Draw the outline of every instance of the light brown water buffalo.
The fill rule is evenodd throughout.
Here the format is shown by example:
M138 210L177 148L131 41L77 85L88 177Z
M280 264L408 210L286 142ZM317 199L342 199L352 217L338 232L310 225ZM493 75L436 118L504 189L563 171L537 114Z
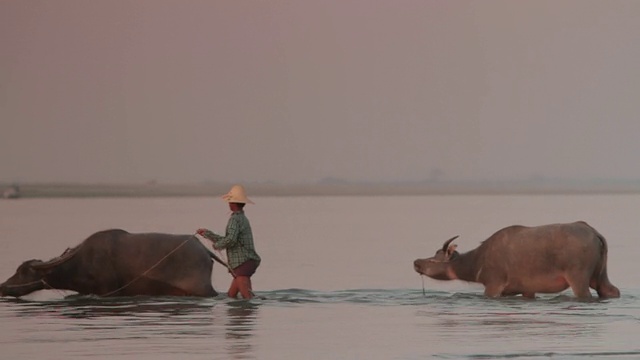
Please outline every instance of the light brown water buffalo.
M483 242L476 249L460 254L451 243L457 236L446 241L432 258L414 260L414 269L420 274L439 280L460 280L482 283L485 287L485 295L489 297L509 296L521 294L526 297L534 298L536 293L558 293L570 287L577 298L592 298L590 287L596 290L600 298L616 298L620 296L620 290L610 283L607 274L607 243L604 237L584 221L566 224L554 224L535 227L511 226L500 230Z
M40 289L56 289L71 290L84 295L92 294L100 296L130 296L139 295L162 296L194 296L209 297L218 295L211 285L212 255L194 235L176 235L153 233L131 234L123 230L106 230L92 235L75 248L69 249L60 256L45 262L38 260L27 260L19 266L15 274L0 286L0 296L10 296L19 297Z

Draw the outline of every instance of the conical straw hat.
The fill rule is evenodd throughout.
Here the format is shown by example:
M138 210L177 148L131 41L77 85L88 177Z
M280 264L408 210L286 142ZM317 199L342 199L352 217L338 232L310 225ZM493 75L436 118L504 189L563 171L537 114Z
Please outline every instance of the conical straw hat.
M222 199L228 203L244 203L255 204L247 197L243 185L233 185L229 192L221 197Z

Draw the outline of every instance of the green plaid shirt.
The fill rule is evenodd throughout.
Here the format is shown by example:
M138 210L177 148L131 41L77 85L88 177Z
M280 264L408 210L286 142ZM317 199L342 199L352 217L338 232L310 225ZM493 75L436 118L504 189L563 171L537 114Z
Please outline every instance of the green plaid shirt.
M227 225L225 236L218 235L208 230L202 236L212 240L214 249L226 249L228 263L231 268L235 268L248 260L253 259L259 263L261 259L257 253L254 245L251 227L248 219L242 211L232 213Z

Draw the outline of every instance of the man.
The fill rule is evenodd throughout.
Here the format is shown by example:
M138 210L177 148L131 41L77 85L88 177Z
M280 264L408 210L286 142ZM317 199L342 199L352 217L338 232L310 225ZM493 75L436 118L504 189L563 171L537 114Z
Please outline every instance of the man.
M247 203L254 204L246 195L244 188L240 185L234 185L228 193L221 198L227 202L232 213L229 219L224 236L216 234L205 228L201 228L197 230L198 234L212 241L215 249L226 249L228 262L229 267L233 269L232 274L234 278L228 291L228 297L237 298L238 291L244 299L249 299L253 297L251 278L260 264L261 260L255 249L250 223L244 212L244 207Z

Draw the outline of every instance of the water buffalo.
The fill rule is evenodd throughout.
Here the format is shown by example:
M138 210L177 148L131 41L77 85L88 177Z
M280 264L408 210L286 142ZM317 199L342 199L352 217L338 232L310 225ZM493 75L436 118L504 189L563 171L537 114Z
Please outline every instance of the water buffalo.
M76 247L66 251L60 256L45 262L38 260L27 260L19 266L15 274L0 286L0 296L10 296L19 297L41 289L56 289L71 290L83 295L118 296L148 295L153 296L193 296L210 297L218 295L211 285L212 255L194 235L176 235L153 233L131 234L123 230L116 229L103 231L93 234Z
M475 249L461 254L456 251L457 245L450 244L457 236L446 241L432 258L414 260L414 269L420 274L439 280L460 280L482 283L485 287L485 295L489 297L509 296L521 294L526 297L535 297L535 293L558 293L570 287L577 298L592 298L589 287L595 289L600 298L616 298L620 296L620 290L610 283L607 274L607 244L605 238L585 222L577 222L566 224L556 224L534 227L512 226L499 230Z

